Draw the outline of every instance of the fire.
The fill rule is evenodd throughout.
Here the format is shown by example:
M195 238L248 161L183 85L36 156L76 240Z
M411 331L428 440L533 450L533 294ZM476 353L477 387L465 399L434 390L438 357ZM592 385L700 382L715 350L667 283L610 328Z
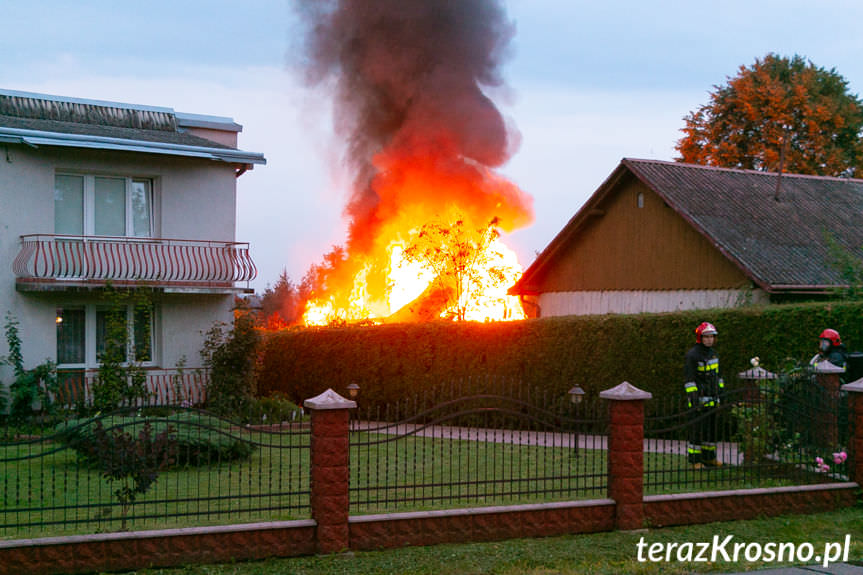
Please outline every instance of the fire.
M347 243L324 256L324 262L311 268L308 276L312 291L303 320L306 325L370 322L426 321L441 318L482 321L523 318L520 302L505 292L523 272L514 252L503 243L500 235L531 223L532 198L493 170L507 163L521 141L514 124L498 110L491 96L506 93L500 68L515 30L501 0L431 2L427 0L309 1L300 12L306 27L302 64L311 85L324 87L333 95L335 132L346 141L344 162L353 177L344 212L349 223Z
M437 318L460 319L470 321L496 321L521 319L525 317L517 297L507 295L506 291L520 276L523 270L514 251L504 244L495 228L491 225L464 233L454 245L443 245L438 236L454 236L466 226L463 219L451 224L438 218L430 224L413 228L389 242L381 252L382 263L370 257L341 289L307 303L303 321L305 325L327 325L370 321L376 323L425 320ZM384 287L379 293L370 293L370 285ZM373 281L371 276L383 274L384 281ZM422 232L428 225L435 234ZM437 252L443 255L434 260ZM486 241L475 241L484 236Z

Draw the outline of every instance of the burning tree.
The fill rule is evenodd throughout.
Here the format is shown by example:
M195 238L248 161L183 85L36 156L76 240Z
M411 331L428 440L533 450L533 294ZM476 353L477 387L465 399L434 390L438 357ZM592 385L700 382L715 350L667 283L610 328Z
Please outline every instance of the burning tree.
M305 0L296 4L307 25L302 65L311 84L333 89L337 133L346 141L345 162L354 176L345 211L348 222L348 241L324 258L324 264L312 268L309 299L303 321L308 324L437 318L429 302L447 300L439 282L460 276L462 283L450 281L453 294L492 292L497 288L495 270L487 269L488 283L481 288L461 270L435 270L434 265L462 265L437 255L454 254L451 244L459 226L466 235L495 221L493 247L513 270L521 270L514 253L497 236L497 229L508 233L532 221L532 198L495 171L517 150L518 135L490 98L503 83L499 70L515 30L499 0L460 0L456 3L421 0ZM433 238L444 243L415 250L419 259L405 263L403 251L419 238L426 247ZM480 319L499 319L518 306L517 298L493 312L478 313ZM429 314L397 313L418 297ZM463 307L452 316L470 318L470 308ZM443 220L429 225L429 214L440 214ZM422 274L412 267L421 263L429 264Z
M423 271L432 270L434 278L429 286L445 295L446 311L462 322L466 319L469 310L479 305L478 292L507 285L507 280L514 281L503 262L505 256L502 250L495 248L499 238L496 228L497 220L493 219L486 228L472 229L467 226L462 217L454 222L436 221L424 224L413 237L413 241L404 250L402 255L406 262L420 264Z

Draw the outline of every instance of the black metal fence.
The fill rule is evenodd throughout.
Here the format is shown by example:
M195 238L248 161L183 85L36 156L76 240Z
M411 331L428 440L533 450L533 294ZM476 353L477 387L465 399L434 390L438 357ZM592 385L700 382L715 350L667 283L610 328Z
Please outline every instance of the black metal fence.
M250 418L226 419L198 409L179 407L149 407L124 409L83 419L29 421L26 425L13 422L3 430L6 439L0 444L0 538L7 538L207 525L310 517L309 458L310 434L308 424L298 420L275 423L249 423Z
M0 538L310 518L310 497L311 430L300 412L274 417L259 409L225 418L194 408L175 406L138 406L82 419L70 411L38 416L0 428ZM597 398L586 400L578 393L554 395L520 386L517 381L486 379L451 383L410 395L397 405L364 407L362 396L350 422L350 512L357 514L601 498L608 497L609 404ZM825 387L805 369L774 378L730 382L719 404L711 410L689 409L680 398L655 398L645 403L645 494L847 481L846 448L850 435L847 398L837 389ZM693 430L698 430L697 442L715 444L719 466L692 460L688 452Z
M362 400L351 422L350 451L350 510L356 514L453 507L509 504L604 497L607 491L607 406L596 402L575 404L567 395L554 397L522 387L511 381L489 379L455 383L415 395L399 404L381 408L363 409Z
M711 407L690 407L684 397L655 398L648 403L645 431L645 492L651 494L684 491L809 484L833 481L847 481L847 450L850 430L848 401L844 394L828 386L809 369L803 368L779 376L760 370L761 377L732 378L717 404Z

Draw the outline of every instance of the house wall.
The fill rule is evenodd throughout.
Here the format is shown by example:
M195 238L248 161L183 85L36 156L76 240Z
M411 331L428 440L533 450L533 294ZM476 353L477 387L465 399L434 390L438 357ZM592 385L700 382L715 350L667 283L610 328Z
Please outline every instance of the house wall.
M540 295L527 297L527 313L533 317L619 313L661 312L688 309L705 309L768 302L770 297L762 290L754 288L748 277L642 182L628 174L611 192L596 205L580 228L567 240L535 283Z
M538 296L539 314L543 317L570 315L584 315L614 313L628 314L649 312L653 313L697 309L727 308L748 305L769 303L770 299L768 294L761 289L745 290L721 290L607 291L549 292Z
M54 320L57 306L67 302L95 301L93 294L66 292L16 292L12 263L19 250L21 234L54 234L54 174L59 171L145 177L154 179L155 236L163 238L234 241L236 221L236 180L232 166L207 160L151 154L53 148L31 148L20 145L3 144L0 148L0 317L4 323L7 310L20 322L25 367L32 367L47 359L56 357L56 330ZM164 294L156 333L157 363L163 367L172 367L185 355L189 368L200 365L198 354L205 331L216 321L231 321L232 295ZM0 382L10 382L10 370L0 366ZM5 337L0 337L0 357L9 351Z
M539 292L622 291L740 289L749 286L750 282L743 272L723 256L719 250L697 232L658 196L631 175L596 206L598 210L562 248L538 282ZM643 207L638 207L638 193L643 194Z

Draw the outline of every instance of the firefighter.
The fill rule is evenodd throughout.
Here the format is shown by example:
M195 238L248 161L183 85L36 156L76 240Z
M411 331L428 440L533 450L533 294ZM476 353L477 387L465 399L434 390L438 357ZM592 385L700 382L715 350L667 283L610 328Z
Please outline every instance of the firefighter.
M696 343L685 355L685 389L691 414L688 451L689 462L700 468L705 466L716 467L723 464L717 459L716 446L716 413L724 387L724 382L720 373L718 356L713 348L718 334L716 327L707 322L703 322L695 329Z
M814 367L818 364L824 361L828 361L834 365L845 370L847 361L847 351L845 346L841 341L840 334L836 330L828 328L822 331L819 337L819 352L810 361L810 365Z

